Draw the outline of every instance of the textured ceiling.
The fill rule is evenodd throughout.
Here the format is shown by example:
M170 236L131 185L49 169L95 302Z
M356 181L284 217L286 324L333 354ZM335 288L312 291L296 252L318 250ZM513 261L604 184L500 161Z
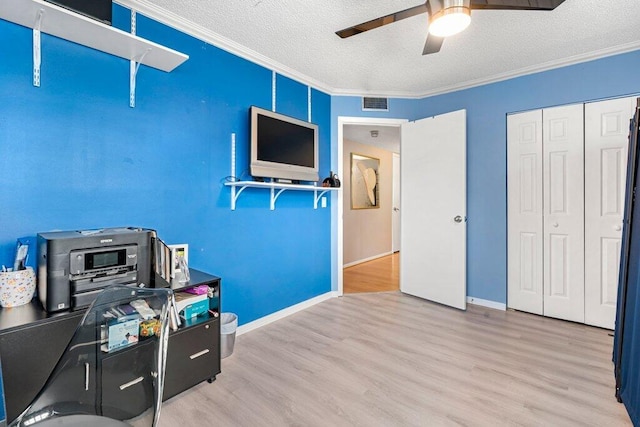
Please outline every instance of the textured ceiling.
M223 40L222 47L266 64L275 70L334 94L362 94L415 97L439 93L597 57L640 48L640 0L567 0L554 11L472 11L472 23L464 32L445 40L441 53L421 56L427 30L426 13L346 39L339 39L335 31L387 14L420 4L420 0L327 0L317 1L281 0L117 0L122 4L143 6L140 10L166 11L183 25L193 23L199 34L210 41Z
M400 128L396 126L368 125L343 125L343 139L377 147L389 151L399 153L400 151ZM371 136L371 131L377 131L377 136L375 137Z

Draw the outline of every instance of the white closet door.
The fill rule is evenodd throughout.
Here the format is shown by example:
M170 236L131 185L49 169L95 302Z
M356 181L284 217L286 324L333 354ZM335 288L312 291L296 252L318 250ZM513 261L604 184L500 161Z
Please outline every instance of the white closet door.
M635 98L626 98L585 104L585 292L585 323L614 330L619 268L620 262L622 225L625 199L625 184L626 176L629 122L634 113Z
M543 262L544 315L584 323L584 125L583 104L543 109L543 156L544 237Z
M537 314L543 314L543 293L542 289L543 265L542 251L543 239L542 161L542 110L537 110L507 116L508 138L508 261L508 307Z

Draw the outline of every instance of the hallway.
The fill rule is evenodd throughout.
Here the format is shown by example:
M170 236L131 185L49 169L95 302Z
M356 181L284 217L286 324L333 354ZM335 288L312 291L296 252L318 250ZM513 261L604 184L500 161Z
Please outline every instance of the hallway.
M399 252L370 261L345 268L343 272L343 288L344 294L352 293L379 292L395 291L399 290Z

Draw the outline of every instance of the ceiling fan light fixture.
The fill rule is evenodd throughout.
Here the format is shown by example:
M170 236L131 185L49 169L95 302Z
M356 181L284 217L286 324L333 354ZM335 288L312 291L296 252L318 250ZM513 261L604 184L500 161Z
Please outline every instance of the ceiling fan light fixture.
M429 33L437 37L446 37L451 36L460 32L467 28L471 21L470 14L470 8L463 6L454 6L444 8L429 18Z

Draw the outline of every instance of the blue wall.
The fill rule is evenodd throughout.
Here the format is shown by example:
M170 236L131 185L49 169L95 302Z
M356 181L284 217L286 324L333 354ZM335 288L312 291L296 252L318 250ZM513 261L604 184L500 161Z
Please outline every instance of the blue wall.
M360 106L361 98L336 96L332 97L332 141L337 142L337 116L360 117L403 118L413 120L461 109L467 109L467 212L468 216L467 253L467 295L506 304L507 244L506 239L506 114L514 112L613 97L626 96L640 92L640 51L628 53L469 89L422 99L390 99L388 112L363 113Z
M238 175L248 176L248 109L251 104L270 109L272 71L139 15L137 32L141 36L190 55L190 59L170 74L142 66L137 79L137 107L128 108L128 61L43 34L42 88L32 87L31 30L0 20L0 38L4 41L0 69L0 186L0 263L11 264L16 238L54 229L74 229L132 225L155 228L168 243L190 243L190 265L223 277L223 310L238 312L242 324L331 290L333 276L330 209L313 210L311 193L284 193L273 212L268 209L269 195L265 190L247 189L239 199L237 211L230 211L229 190L221 185L230 173L230 134L237 133ZM468 116L468 296L506 303L506 113L639 93L640 83L634 72L640 65L638 51L438 96L421 99L391 99L389 113L362 113L359 97L332 96L312 89L312 121L320 125L321 176L336 164L337 116L356 116L416 119L465 108ZM303 119L307 119L307 86L277 75L277 111ZM126 9L114 6L114 25L128 31L129 15Z
M141 65L137 80L136 108L128 107L129 61L46 35L42 36L42 72L40 89L32 86L31 30L0 20L0 38L3 42L0 74L0 263L10 265L14 254L16 238L45 231L133 225L154 228L167 243L189 243L190 266L221 276L223 310L237 313L242 324L331 290L330 209L313 210L313 193L288 191L279 198L276 211L270 211L268 191L247 189L239 199L236 212L230 210L230 190L222 185L230 170L231 133L237 135L238 175L248 168L249 123L248 110L251 104L271 109L272 72L138 14L137 35L188 54L190 59L169 74ZM277 111L307 120L307 86L278 75L277 80ZM330 95L312 89L312 121L320 125L320 171L330 170ZM115 5L114 25L128 31L129 12Z

